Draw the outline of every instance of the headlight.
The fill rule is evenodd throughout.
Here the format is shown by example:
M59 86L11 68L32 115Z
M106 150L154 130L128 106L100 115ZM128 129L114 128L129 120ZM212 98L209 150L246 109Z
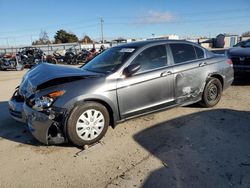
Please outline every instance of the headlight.
M46 97L40 97L42 98L37 98L35 99L33 109L38 110L36 111L41 111L45 109L46 108L50 107L54 100L52 99L54 98Z
M38 111L43 111L45 109L50 107L56 98L64 94L66 92L64 91L56 91L54 92L53 92L45 96L39 97L41 98L36 98L34 101L33 109L37 110Z

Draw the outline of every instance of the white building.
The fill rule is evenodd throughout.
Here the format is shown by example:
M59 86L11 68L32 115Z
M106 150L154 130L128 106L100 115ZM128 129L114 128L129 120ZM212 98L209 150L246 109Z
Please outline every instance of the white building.
M163 39L172 39L179 40L179 36L174 34L169 34L171 35L164 35L154 36L148 39L160 39L158 40Z

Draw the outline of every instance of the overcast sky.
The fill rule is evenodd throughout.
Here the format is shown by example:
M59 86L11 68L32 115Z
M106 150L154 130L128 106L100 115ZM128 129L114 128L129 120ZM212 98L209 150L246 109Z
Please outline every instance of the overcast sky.
M53 39L54 35L57 30L62 29L75 33L80 38L86 34L95 39L100 38L100 18L104 19L104 38L122 37L137 38L146 38L152 35L176 34L180 36L215 36L220 33L235 33L240 34L250 29L250 0L209 0L205 1L199 0L130 0L123 1L119 0L97 0L93 1L61 0L0 0L0 46L6 45L23 44L30 44L30 41L38 38L41 29L48 31L50 39Z

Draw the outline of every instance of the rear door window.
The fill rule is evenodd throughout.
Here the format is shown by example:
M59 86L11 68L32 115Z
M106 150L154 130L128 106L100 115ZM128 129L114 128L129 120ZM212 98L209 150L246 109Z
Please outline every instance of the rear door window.
M170 48L172 52L173 57L175 64L176 64L193 60L197 59L195 51L193 45L187 44L175 43L177 44L170 44Z

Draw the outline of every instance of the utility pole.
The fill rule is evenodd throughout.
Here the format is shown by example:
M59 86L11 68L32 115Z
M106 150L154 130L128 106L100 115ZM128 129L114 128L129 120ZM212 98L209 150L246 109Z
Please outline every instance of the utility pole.
M104 43L103 30L103 25L104 21L101 17L100 21L101 25L101 42Z

